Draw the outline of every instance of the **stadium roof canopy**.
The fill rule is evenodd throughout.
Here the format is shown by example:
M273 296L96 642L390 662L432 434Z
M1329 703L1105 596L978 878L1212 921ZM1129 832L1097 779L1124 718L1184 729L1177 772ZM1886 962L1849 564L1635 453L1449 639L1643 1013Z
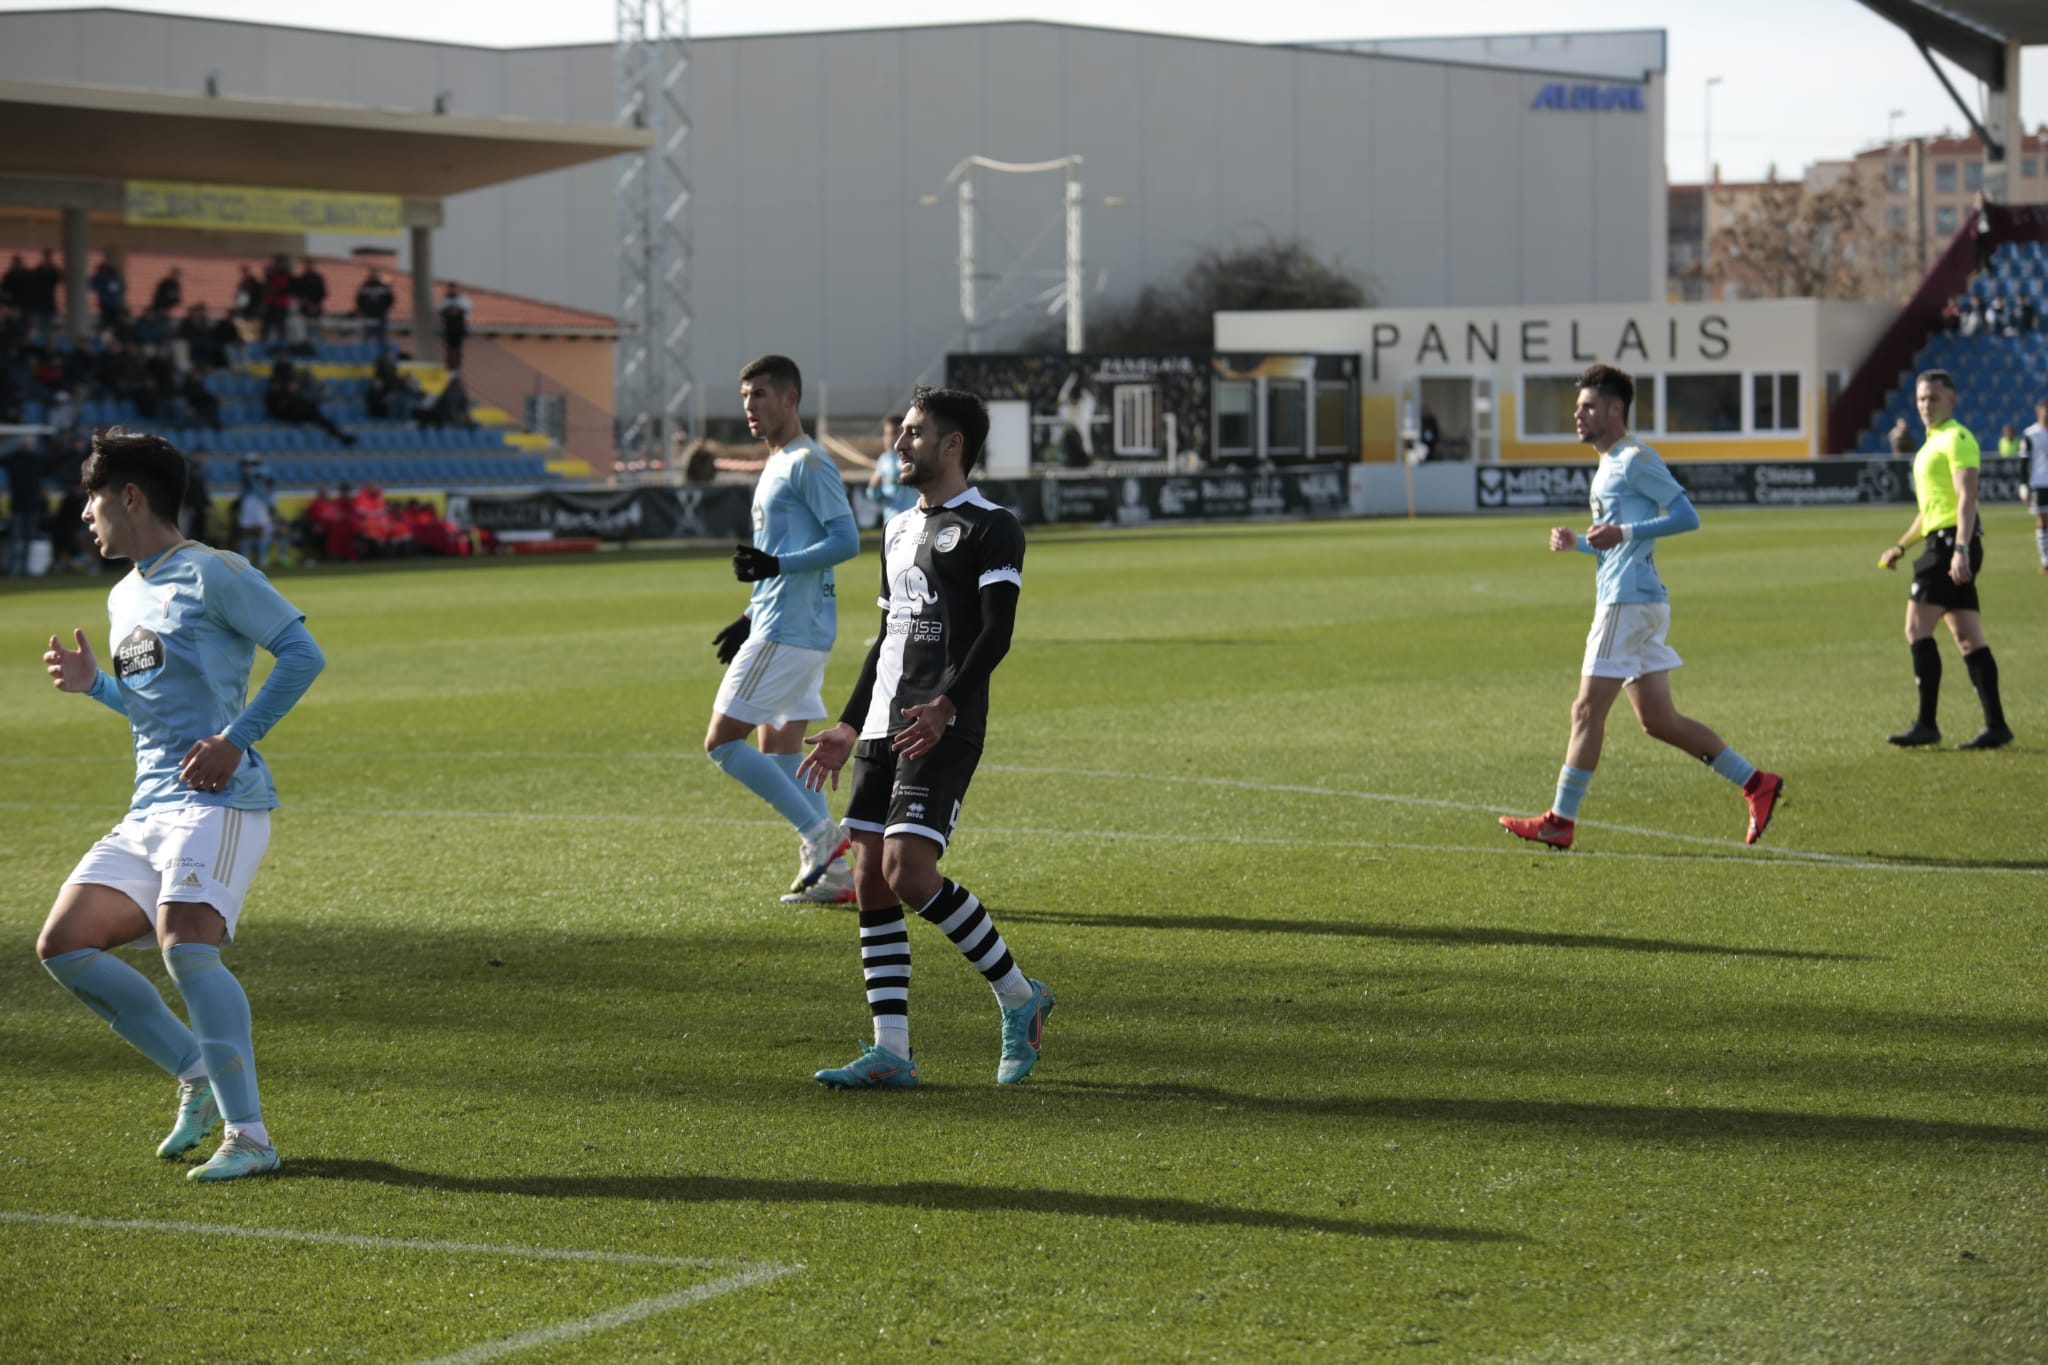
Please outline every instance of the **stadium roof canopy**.
M2039 0L1946 0L1938 5L1922 0L1861 0L1865 7L1896 24L1920 45L1942 55L1993 89L2003 89L2005 81L2005 49L2007 42L2027 46L2048 44L2048 7Z
M140 179L319 189L437 199L651 146L651 132L615 126L459 116L336 105L0 80L0 126L9 130L0 144L0 175L117 181Z

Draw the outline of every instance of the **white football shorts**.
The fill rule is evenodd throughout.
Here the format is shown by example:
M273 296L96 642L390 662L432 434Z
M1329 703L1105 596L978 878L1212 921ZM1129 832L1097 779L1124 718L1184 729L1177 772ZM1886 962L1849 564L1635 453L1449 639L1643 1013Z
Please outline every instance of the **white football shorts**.
M90 849L64 883L108 886L136 902L154 929L159 905L168 901L211 905L225 920L227 937L232 939L253 878L267 848L270 830L270 811L194 805L133 811ZM130 946L148 946L156 940L152 937L136 939Z
M822 695L822 684L829 651L813 650L751 636L740 647L725 674L713 710L751 725L780 725L796 720L821 720L827 715Z
M1589 633L1581 675L1632 680L1645 675L1672 670L1682 664L1682 658L1665 642L1670 622L1669 603L1600 604Z

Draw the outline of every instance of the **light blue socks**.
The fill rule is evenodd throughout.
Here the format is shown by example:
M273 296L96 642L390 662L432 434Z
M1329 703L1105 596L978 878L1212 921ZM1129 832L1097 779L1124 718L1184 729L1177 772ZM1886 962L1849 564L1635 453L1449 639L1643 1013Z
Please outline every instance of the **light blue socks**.
M267 1140L263 1133L255 1070L250 1009L243 989L221 961L219 947L200 944L177 944L162 954L175 984L183 997L217 1102L231 1129L257 1129L258 1141Z
M1729 745L1708 761L1715 772L1739 787L1745 787L1757 770L1753 765Z
M171 1012L156 988L146 977L107 951L87 948L51 957L42 963L56 981L107 1022L118 1035L173 1077L184 1077L201 1059L201 1048L192 1031Z
M774 758L761 752L744 740L736 740L709 751L711 761L770 805L801 834L816 827L823 818L821 796L814 807L811 793L795 781Z
M806 828L813 828L820 822L831 819L824 791L813 791L802 783L796 774L803 757L802 753L785 754L772 754L768 756L788 777L793 785L808 798L813 815Z
M1593 776L1593 772L1566 765L1561 768L1552 809L1557 815L1569 820L1576 820L1580 806L1586 794Z

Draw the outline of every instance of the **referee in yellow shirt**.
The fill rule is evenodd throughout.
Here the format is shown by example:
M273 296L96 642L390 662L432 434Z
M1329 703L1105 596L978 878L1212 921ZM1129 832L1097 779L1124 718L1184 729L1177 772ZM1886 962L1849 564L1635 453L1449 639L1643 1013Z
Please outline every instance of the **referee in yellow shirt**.
M1888 739L1901 748L1939 744L1937 709L1942 667L1934 636L1936 621L1945 621L1957 644L1983 710L1984 728L1959 749L1996 749L2012 742L1999 697L1997 666L1982 629L1976 580L1983 558L1978 502L1980 451L1975 437L1953 417L1958 395L1952 375L1942 370L1927 370L1917 378L1916 403L1927 435L1913 462L1918 513L1900 541L1882 554L1880 567L1894 570L1913 541L1925 536L1927 549L1915 561L1905 624L1920 703L1914 725Z

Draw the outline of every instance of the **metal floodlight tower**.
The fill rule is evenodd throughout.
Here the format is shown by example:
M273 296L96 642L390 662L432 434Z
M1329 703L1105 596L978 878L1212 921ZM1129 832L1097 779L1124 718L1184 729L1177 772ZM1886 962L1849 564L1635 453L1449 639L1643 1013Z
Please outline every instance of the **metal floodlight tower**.
M948 173L947 182L957 184L959 227L959 260L961 311L966 333L966 350L973 354L980 350L976 281L977 267L975 236L975 172L982 169L1006 173L1027 174L1063 170L1065 174L1065 222L1066 236L1064 302L1066 310L1066 350L1073 355L1085 349L1083 240L1082 236L1084 191L1077 174L1084 158L1078 154L1039 163L1007 163L976 155L963 159Z
M694 388L690 366L690 233L692 218L688 169L690 123L687 111L688 0L617 0L615 66L618 123L651 130L655 144L622 164L617 187L619 230L619 334L615 366L615 407L618 449L627 458L664 458L672 435L685 431Z

